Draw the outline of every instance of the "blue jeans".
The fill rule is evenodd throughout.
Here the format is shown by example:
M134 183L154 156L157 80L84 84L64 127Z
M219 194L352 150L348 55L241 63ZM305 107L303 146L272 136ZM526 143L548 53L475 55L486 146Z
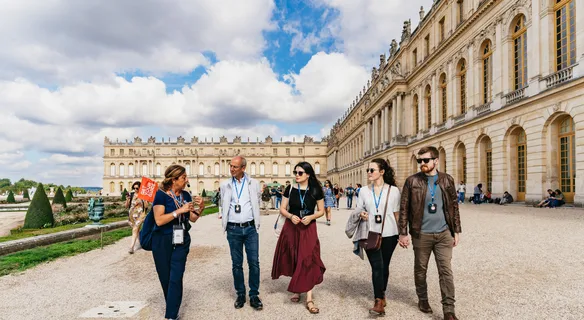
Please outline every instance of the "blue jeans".
M352 203L353 197L351 196L347 196L347 206L350 210L352 207Z
M464 203L465 197L465 192L459 192L459 196L458 200L460 203Z
M481 203L480 198L480 194L475 193L474 195L474 199L473 200L474 204L479 204Z
M278 209L279 209L282 199L281 196L279 199L277 196L276 201L276 203L275 208Z
M259 295L260 276L259 257L259 236L256 230L255 226L244 227L232 226L227 225L227 238L230 248L232 263L232 270L234 281L234 286L238 296L245 295L246 291L244 279L243 264L243 247L245 247L249 269L249 285L250 289L249 294L250 297Z

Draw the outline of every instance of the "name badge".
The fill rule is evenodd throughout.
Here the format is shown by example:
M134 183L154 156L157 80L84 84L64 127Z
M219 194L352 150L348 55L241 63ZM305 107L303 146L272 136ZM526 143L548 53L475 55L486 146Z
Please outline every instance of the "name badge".
M303 210L300 210L299 215L300 213L300 218L304 218L305 216L309 215L309 211L305 209L301 209Z
M382 216L378 214L376 215L375 216L375 222L378 223L382 223Z
M241 213L241 206L242 205L236 204L234 208L235 209L235 213L239 213L237 214Z
M428 206L428 212L431 214L435 214L437 211L437 205L434 203L430 203Z
M173 232L172 243L176 245L180 245L184 244L184 230L182 226L183 225L173 225Z

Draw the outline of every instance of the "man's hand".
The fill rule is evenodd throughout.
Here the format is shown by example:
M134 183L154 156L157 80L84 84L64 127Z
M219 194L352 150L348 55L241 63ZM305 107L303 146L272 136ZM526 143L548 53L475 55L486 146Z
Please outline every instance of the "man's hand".
M311 216L306 216L302 218L301 221L304 225L309 225L312 220L313 220Z
M301 222L301 219L297 216L295 215L291 215L293 216L289 219L293 222L292 223L296 225L297 224Z
M410 240L408 235L400 235L398 240L399 244L402 248L408 248Z
M459 241L459 233L455 233L454 236L454 240L453 247L456 247L458 245Z

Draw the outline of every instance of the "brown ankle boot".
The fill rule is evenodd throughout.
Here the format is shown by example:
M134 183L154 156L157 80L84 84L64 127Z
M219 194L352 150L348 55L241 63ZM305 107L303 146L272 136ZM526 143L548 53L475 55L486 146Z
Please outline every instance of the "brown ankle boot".
M386 298L382 298L383 305L384 309L387 305L387 303Z
M377 316L381 316L385 315L383 300L376 297L374 307L371 309L369 309L369 313L372 315Z

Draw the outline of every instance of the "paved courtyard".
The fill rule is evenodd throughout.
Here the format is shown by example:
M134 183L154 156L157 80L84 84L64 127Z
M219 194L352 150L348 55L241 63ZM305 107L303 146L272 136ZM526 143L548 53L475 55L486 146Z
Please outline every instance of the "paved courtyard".
M461 207L462 230L461 243L455 250L453 261L456 290L457 315L462 319L584 319L584 254L584 211L577 209L536 209L516 206L474 205L467 204ZM247 306L239 311L233 308L234 295L228 246L216 216L207 216L197 223L191 231L193 241L185 276L184 298L181 313L182 319L368 319L367 308L372 306L372 286L370 282L370 266L351 252L352 243L343 233L348 210L333 211L333 224L329 227L318 221L323 260L327 268L324 283L316 288L315 301L322 311L318 316L309 315L302 305L289 302L287 293L288 277L271 281L270 272L276 240L272 229L275 215L263 216L261 232L261 295L266 309L258 312ZM45 264L19 274L0 277L0 319L76 319L83 313L108 301L141 301L147 305L134 319L162 319L164 314L163 298L150 253L140 250L133 255L127 254L128 241L124 240L117 244L95 251ZM435 315L424 315L417 310L413 279L413 249L397 249L390 267L389 299L385 319L441 319L440 293L435 263L431 260L428 277L430 301Z

